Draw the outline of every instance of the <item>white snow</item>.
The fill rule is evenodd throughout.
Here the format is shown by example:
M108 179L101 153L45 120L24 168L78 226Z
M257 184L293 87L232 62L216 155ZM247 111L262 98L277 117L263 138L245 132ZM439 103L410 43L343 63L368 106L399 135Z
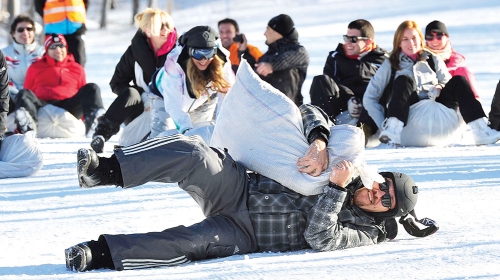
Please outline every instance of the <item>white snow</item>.
M394 241L372 246L322 253L311 250L281 253L258 253L196 262L180 266L120 272L105 270L77 273L66 271L63 250L69 246L98 237L102 233L132 233L158 231L181 224L189 225L203 219L200 209L191 198L174 184L151 183L128 190L112 187L80 189L76 176L76 150L89 146L89 139L39 139L44 153L44 168L33 177L0 180L0 279L282 279L303 279L307 277L317 279L439 279L500 278L500 144L475 147L466 138L450 147L406 148L391 149L380 147L367 149L367 162L383 170L406 172L416 180L421 190L416 210L419 217L429 217L439 222L440 230L432 236L420 239L410 236L400 226L400 233ZM209 1L175 1L178 8L172 12L178 31L183 32L195 25L210 25L216 28L217 21L227 16L235 18L251 43L265 50L263 33L269 19L282 12L292 16L300 35L300 41L309 51L311 62L303 92L307 101L311 78L321 73L327 54L337 46L350 21L360 18L370 19L376 29L376 42L391 51L393 34L399 23L407 19L416 20L422 28L436 18L447 25L455 49L465 55L472 71L476 76L484 109L488 113L494 91L500 77L498 47L500 43L500 3L496 0L469 1L435 0L408 1L372 0L264 0L242 1ZM86 67L89 82L100 84L106 107L114 98L108 84L115 66L136 31L131 25L131 1L118 1L119 8L110 12L108 29L98 29L100 1L95 0L90 5L87 39L88 61ZM104 148L110 154L118 138L114 137ZM0 47L7 45L4 37L0 42ZM167 1L158 1L163 7Z

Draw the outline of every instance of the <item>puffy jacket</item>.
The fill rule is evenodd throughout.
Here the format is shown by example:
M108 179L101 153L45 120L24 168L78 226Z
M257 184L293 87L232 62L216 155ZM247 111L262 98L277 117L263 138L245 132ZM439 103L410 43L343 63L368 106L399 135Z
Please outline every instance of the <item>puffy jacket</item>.
M476 81L474 74L468 69L466 65L465 58L462 54L458 53L453 50L449 59L445 60L445 63L452 77L455 76L463 76L467 79L476 98L479 98L479 93L478 95Z
M280 39L270 45L268 51L260 58L258 62L266 62L272 64L274 72L266 76L259 76L264 80L279 90L287 96L299 107L303 102L303 97L301 93L302 85L305 80L309 63L309 56L305 48L298 43L298 34L295 29L291 34L286 37Z
M236 73L240 63L240 58L243 54L243 58L247 60L248 63L252 66L256 63L263 54L257 47L247 44L247 49L243 52L239 52L239 47L237 43L234 43L230 45L229 49L228 49L230 54L229 58L231 62L233 71Z
M49 34L53 33L58 34L69 35L78 32L85 32L86 9L88 1L84 0L41 0L37 0L35 3L35 9L43 18L45 26L45 33Z
M399 65L401 69L396 71L394 79L401 75L409 75L413 77L417 86L417 92L420 99L428 99L428 91L438 84L444 86L452 78L444 62L440 57L425 50L424 49L421 60L415 62L402 52L399 57L400 63ZM389 59L385 60L368 85L363 98L363 105L372 119L373 119L378 127L382 129L382 124L385 118L385 106L378 103L391 77L392 68ZM431 56L436 67L434 72L426 60Z
M167 56L170 50L175 46L176 38L176 32L169 33L173 41L169 39L166 44L170 44L164 53L160 53L160 55L156 56L148 41L147 36L139 29L131 40L131 44L127 49L116 66L115 71L111 79L110 84L112 90L115 94L119 94L126 88L131 87L130 82L132 82L132 86L140 92L149 92L148 84L151 82L151 79L156 70L164 65Z
M24 84L27 70L32 63L39 61L45 52L44 46L39 45L36 41L31 44L23 45L15 42L2 50L4 54L6 59L9 78L9 87L11 92L17 93L18 90L23 89Z
M41 60L32 64L28 69L24 86L24 88L33 91L38 98L45 101L62 100L70 98L75 95L80 88L86 84L86 78L84 68L74 60L73 55L68 53L67 57L61 62L57 62L45 53Z
M156 89L152 92L158 91L163 98L165 109L172 119L178 131L182 133L189 129L194 128L193 124L203 122L212 121L218 109L222 103L225 94L208 89L208 94L202 96L198 98L192 93L185 74L187 63L189 57L187 49L178 44L168 55L164 67L158 71L152 81ZM226 62L223 69L225 78L230 84L234 84L235 78L230 63L226 58L229 54L225 48L219 48L217 55L222 58ZM216 106L212 105L216 102Z
M388 52L378 46L376 48L357 59L353 59L346 56L343 44L339 44L335 51L330 52L328 56L322 73L329 76L339 85L347 86L354 94L357 98L362 99L364 93L368 84L386 58L388 58Z

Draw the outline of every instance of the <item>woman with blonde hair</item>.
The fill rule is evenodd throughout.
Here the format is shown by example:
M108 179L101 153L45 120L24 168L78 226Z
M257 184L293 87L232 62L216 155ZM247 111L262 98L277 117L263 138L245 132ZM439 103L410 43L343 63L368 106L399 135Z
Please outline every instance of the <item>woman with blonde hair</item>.
M400 24L395 33L393 43L393 49L389 58L384 62L371 80L366 90L363 100L364 106L381 131L379 139L382 143L391 143L397 145L401 145L401 133L408 120L410 106L422 100L431 99L449 108L459 110L465 122L471 127L476 145L490 144L500 140L500 133L489 128L484 118L486 116L479 101L475 97L470 85L464 77L460 76L451 77L443 60L437 55L426 49L424 35L415 21L405 21Z
M167 55L175 46L177 39L177 34L172 17L167 13L158 9L147 8L135 16L135 24L138 29L129 46L118 63L110 83L111 89L118 96L110 106L105 114L98 119L98 123L93 136L91 146L95 151L99 153L103 151L104 144L109 138L117 133L120 129L120 123L127 125L147 110L149 110L149 101L147 95L149 91L148 85L151 81L151 79L156 70L164 65ZM132 142L138 142L146 137L146 133L143 135L138 135L137 139L129 141ZM149 127L149 117L146 117L143 126Z
M151 88L151 94L152 122L150 138L157 137L160 133L167 135L179 133L183 134L194 128L207 127L213 124L219 108L225 95L235 80L227 50L221 47L217 32L209 26L196 26L188 31L179 38L179 44L168 56L164 67L157 71L152 81ZM209 140L210 134L204 136L204 140Z

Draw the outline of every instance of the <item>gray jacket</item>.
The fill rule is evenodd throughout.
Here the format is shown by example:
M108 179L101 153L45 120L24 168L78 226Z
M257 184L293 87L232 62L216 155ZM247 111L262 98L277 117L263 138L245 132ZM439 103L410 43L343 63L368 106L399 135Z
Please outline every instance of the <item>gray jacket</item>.
M420 100L428 98L428 91L438 84L444 86L451 78L445 63L440 57L424 49L422 56L423 59L415 62L409 57L403 53L400 54L400 69L395 72L395 78L401 75L410 75L415 79ZM390 80L392 68L389 59L386 59L373 77L368 85L363 98L363 105L372 119L373 119L380 129L385 118L385 110L384 105L380 104L379 100ZM428 56L432 56L436 70L434 72L427 62Z

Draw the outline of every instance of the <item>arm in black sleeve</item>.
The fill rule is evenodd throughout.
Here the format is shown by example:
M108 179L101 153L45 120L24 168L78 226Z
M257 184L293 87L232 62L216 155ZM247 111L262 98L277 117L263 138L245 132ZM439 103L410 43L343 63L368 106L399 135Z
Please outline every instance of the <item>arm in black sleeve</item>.
M330 134L330 127L334 125L330 120L324 111L317 107L313 105L308 104L304 104L299 107L302 117L304 132L309 144L310 144L315 140L320 137L322 137L328 145L328 141Z
M238 54L241 58L243 54L243 58L246 59L250 66L253 68L257 61L257 60L254 56L253 57L249 51L248 47L245 51L238 51Z
M116 67L113 75L109 84L111 88L112 92L118 95L126 88L130 87L130 82L135 80L135 71L134 69L135 65L135 61L133 57L132 51L130 45L122 56ZM138 88L140 87L135 86L141 93L145 90Z
M7 116L9 109L9 93L8 82L9 80L7 72L7 66L5 58L3 52L0 51L0 136L3 136L6 130Z

